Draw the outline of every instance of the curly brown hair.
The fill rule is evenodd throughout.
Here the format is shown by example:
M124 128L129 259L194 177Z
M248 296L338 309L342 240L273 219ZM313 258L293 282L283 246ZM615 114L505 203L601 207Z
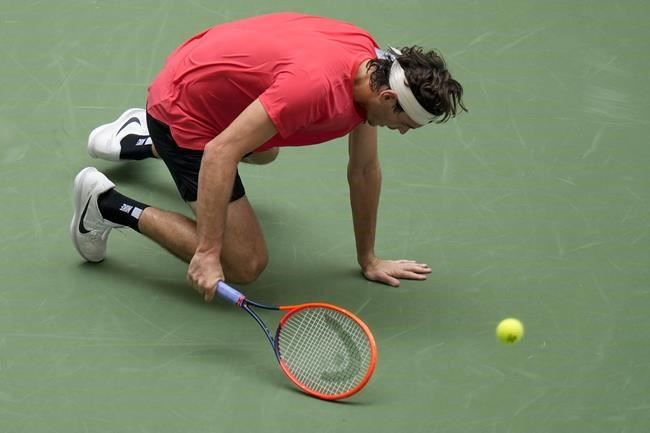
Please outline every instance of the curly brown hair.
M396 54L395 58L404 70L408 85L418 102L429 112L437 117L436 123L442 123L457 115L461 111L468 111L462 101L463 89L459 82L452 78L444 60L440 54L433 50L426 52L419 46L403 47L400 54ZM376 92L383 86L389 87L389 76L393 59L377 58L369 61L368 66L370 73L370 86ZM395 107L396 112L404 111L398 102Z

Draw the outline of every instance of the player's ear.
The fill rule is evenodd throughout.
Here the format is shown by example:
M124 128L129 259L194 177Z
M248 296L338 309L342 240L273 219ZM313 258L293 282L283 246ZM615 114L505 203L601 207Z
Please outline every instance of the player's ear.
M393 90L389 89L385 89L380 92L379 97L379 98L382 103L388 103L392 105L393 104L397 102L397 95Z

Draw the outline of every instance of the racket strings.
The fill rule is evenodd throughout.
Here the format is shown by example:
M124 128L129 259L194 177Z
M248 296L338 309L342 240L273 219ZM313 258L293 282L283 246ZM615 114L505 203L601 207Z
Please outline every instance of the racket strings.
M296 379L306 387L315 392L328 395L338 395L354 389L364 379L371 364L372 350L368 337L360 325L343 313L323 307L303 309L290 316L281 329L278 336L278 345L280 354L287 368Z

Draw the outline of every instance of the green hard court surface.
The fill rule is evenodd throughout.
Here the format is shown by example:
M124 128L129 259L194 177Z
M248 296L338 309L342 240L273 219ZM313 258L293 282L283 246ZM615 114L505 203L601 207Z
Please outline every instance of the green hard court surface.
M650 428L650 286L649 63L650 5L641 1L373 1L71 1L0 1L0 237L0 432L359 432L647 432ZM188 213L160 161L118 164L89 159L85 147L88 131L132 106L144 106L147 85L174 46L211 24L283 9L348 19L370 30L382 46L417 44L440 49L465 89L469 112L446 124L410 132L404 136L387 130L380 133L384 180L376 250L382 257L418 259L434 269L427 282L405 282L397 289L364 281L356 266L345 175L347 151L344 139L310 148L284 150L272 166L240 168L267 237L272 260L261 280L243 289L254 299L276 303L328 301L357 312L373 329L380 350L376 373L365 390L341 404L312 399L295 390L278 370L265 338L246 314L220 301L206 306L185 283L185 265L130 230L112 232L104 264L84 265L68 238L73 178L81 168L94 164L118 184L120 190L150 204ZM498 321L511 315L523 320L527 334L519 345L505 346L493 334Z

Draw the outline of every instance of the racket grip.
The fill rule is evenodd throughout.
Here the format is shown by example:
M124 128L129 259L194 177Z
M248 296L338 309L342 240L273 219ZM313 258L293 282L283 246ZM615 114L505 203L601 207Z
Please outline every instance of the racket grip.
M234 304L239 305L245 299L244 295L235 289L224 282L220 280L217 284L216 293L222 298Z

